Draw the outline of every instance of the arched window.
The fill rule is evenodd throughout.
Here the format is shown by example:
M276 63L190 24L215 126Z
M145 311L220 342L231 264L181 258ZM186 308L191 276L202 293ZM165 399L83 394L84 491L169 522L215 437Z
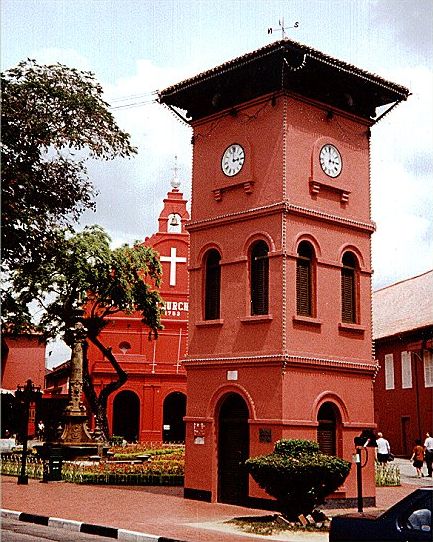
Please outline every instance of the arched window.
M251 252L250 268L251 276L251 315L263 315L268 314L269 280L269 261L268 254L269 250L267 244L263 241L258 241L253 246Z
M221 258L219 252L213 248L207 254L205 262L205 303L204 310L205 314L204 316L205 320L212 320L220 318L220 285L221 277L220 262Z
M357 323L357 267L358 267L356 258L352 252L345 252L342 259L341 280L341 298L342 322L351 323Z
M303 240L298 246L296 276L297 314L303 316L313 316L314 312L314 291L313 293L314 283L313 277L314 269L314 250L311 244Z
M119 345L119 349L123 354L127 354L130 349L131 349L131 345L130 343L126 341L122 341Z

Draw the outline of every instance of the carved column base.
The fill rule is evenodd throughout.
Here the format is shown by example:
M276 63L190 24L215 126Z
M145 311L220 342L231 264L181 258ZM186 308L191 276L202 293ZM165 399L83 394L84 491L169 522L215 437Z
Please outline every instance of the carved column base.
M94 442L87 427L87 416L85 415L65 412L65 424L63 432L60 438L61 444L76 445L85 444Z

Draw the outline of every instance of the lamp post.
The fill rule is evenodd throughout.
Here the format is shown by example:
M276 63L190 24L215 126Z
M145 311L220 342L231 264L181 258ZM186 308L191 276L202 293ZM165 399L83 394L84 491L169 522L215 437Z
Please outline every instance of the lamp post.
M357 508L359 513L363 513L363 493L362 470L368 463L368 448L376 448L376 439L373 430L367 429L362 431L360 436L354 438L355 450L356 448L354 459L356 464L357 484ZM365 453L365 461L362 460L362 453L363 449Z
M26 473L26 466L28 438L28 432L29 412L31 403L35 403L39 401L42 395L40 387L36 387L30 378L29 378L24 386L18 385L15 393L15 397L22 407L22 435L23 447L21 459L21 469L17 481L18 484L23 485L28 485L28 477Z

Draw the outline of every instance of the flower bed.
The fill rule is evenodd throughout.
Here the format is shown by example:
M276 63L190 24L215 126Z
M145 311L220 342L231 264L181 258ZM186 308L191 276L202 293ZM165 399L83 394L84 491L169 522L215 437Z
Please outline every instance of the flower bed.
M382 464L376 463L375 468L375 479L377 487L392 486L401 486L400 475L400 470L398 466L394 465L386 464Z
M183 447L175 446L153 446L145 445L129 445L125 447L121 447L122 453L118 453L117 446L111 449L114 454L112 459L94 463L74 461L63 462L62 479L69 482L85 484L124 485L165 485L176 486L183 485L184 477L184 454ZM1 474L19 476L21 465L21 455L3 457L1 465ZM28 456L26 471L29 477L41 479L43 474L43 460L32 456ZM144 454L152 456L151 461L145 462L133 461L137 456ZM121 463L115 460L120 459Z

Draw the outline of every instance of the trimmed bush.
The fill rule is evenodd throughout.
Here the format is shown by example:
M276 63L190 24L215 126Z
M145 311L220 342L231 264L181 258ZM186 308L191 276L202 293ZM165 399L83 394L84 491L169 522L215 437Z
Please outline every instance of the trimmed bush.
M352 464L342 459L321 453L316 442L302 440L281 440L276 443L273 454L247 459L246 466L248 471L261 488L277 500L279 508L283 515L292 521L302 514L306 515L311 514L316 507L324 502L325 498L341 486L349 473Z

